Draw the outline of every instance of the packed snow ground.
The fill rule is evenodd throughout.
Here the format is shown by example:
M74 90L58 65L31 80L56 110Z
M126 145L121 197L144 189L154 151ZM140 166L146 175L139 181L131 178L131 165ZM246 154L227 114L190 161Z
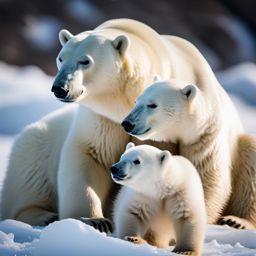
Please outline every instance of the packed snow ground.
M55 222L46 227L32 227L26 224L12 220L5 220L0 222L0 256L9 256L14 255L21 256L25 255L48 256L56 255L69 256L71 255L116 256L172 255L171 248L167 250L158 249L148 245L136 245L108 236L104 233L99 232L79 221L70 219ZM1 185L5 172L9 153L13 142L16 136L26 124L34 122L47 113L62 106L54 97L50 91L53 78L46 75L36 67L29 67L21 68L0 63L0 167L0 183ZM252 133L256 133L256 65L252 63L244 63L217 74L218 78L229 93L240 115L246 131ZM256 231L241 230L237 230L227 227L208 225L203 251L203 255L207 256L226 255L256 255Z

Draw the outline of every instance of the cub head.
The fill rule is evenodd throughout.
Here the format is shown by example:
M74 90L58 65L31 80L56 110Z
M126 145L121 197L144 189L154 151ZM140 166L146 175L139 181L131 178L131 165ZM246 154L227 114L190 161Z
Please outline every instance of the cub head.
M179 140L188 138L190 140L193 135L193 130L197 124L196 116L201 106L197 104L200 91L195 85L191 85L182 81L176 80L170 80L155 83L149 87L137 98L135 106L124 120L123 119L122 125L127 132L132 135L137 137L142 140L150 139L160 141L170 141L175 143Z
M121 156L120 161L115 164L111 167L111 175L113 180L117 183L130 187L139 192L144 193L145 189L151 191L153 182L155 183L161 176L161 174L165 169L167 163L171 157L171 153L168 151L162 151L152 146L146 145L135 146L133 143L128 143L125 151L123 155Z
M55 80L52 87L52 91L58 99L64 102L74 102L78 101L86 103L92 97L100 95L106 95L107 93L116 92L116 88L120 77L120 69L124 62L125 56L130 44L128 37L124 35L120 35L110 39L106 37L98 32L84 32L75 36L66 30L61 30L59 34L59 39L62 46L63 47L56 59L58 70Z

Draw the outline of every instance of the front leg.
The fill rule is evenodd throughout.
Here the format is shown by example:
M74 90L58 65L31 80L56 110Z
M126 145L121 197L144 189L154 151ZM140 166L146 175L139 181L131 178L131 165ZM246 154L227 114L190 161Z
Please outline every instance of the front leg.
M81 143L70 139L65 144L62 152L58 174L58 195L59 217L60 219L69 218L75 218L80 219L86 223L95 227L103 231L109 231L105 228L109 227L109 222L104 221L102 206L104 203L112 186L111 178L108 172L86 152L86 148L82 147ZM83 219L80 217L86 217Z
M129 188L123 187L120 192L115 203L114 212L115 236L122 239L136 243L143 243L146 241L142 239L148 229L151 218L155 215L154 211L152 209L153 202L150 203L150 199L136 192Z
M111 217L111 208L113 200L116 194L116 187L112 181L109 168L120 157L130 137L124 132L121 126L103 117L96 114L87 107L79 106L78 110L74 119L67 138L62 149L59 169L58 174L58 201L60 219L67 218L79 218L83 217L82 221L99 229L105 230L109 225L109 221L105 221L104 217Z
M176 236L176 245L172 252L174 252L178 254L189 255L200 255L202 240L202 231L199 231L197 226L188 218L183 218L185 219L174 220L174 225Z
M244 134L239 137L236 156L235 154L233 162L232 181L232 188L233 188L229 203L224 211L223 216L219 219L218 224L223 225L228 225L235 228L240 229L256 229L256 135L248 135Z
M117 216L117 218L115 222L115 236L118 238L126 240L131 242L135 242L139 239L138 238L142 239L143 236L146 231L147 227L148 226L144 224L146 223L141 222L139 218L135 215L129 212L119 212L121 213L119 214L123 216Z
M201 251L204 239L205 234L206 218L206 213L204 203L203 196L195 192L194 196L198 199L197 200L189 199L185 202L184 198L189 198L189 196L185 194L180 194L175 197L167 199L166 204L166 210L173 225L175 232L176 240L176 244L172 252L188 255L201 255Z

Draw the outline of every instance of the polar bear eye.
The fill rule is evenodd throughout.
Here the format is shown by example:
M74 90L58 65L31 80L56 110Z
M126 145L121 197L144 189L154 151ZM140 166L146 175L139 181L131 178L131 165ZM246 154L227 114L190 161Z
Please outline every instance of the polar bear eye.
M136 165L139 165L140 163L141 162L137 159L132 162Z
M152 104L148 104L147 107L149 108L153 108L151 109L157 108L157 105L153 103Z
M62 62L63 61L61 57L59 57L59 62Z
M90 60L86 59L87 60L80 61L79 63L86 66L90 64Z

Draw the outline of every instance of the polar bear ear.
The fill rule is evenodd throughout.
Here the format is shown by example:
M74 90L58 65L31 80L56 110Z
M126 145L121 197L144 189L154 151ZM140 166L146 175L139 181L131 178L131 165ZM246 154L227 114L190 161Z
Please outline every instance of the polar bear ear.
M68 30L64 29L60 31L59 34L59 40L62 46L64 46L73 36Z
M169 158L170 158L171 154L169 151L165 150L164 151L163 150L159 156L159 161L161 166L162 165L166 163Z
M196 86L192 85L188 85L182 89L181 90L182 95L184 96L186 100L190 101L194 99L196 95L197 91L197 90Z
M128 37L124 35L121 35L117 37L112 41L112 44L117 51L118 51L121 56L123 56L127 50L130 44Z
M126 151L131 148L136 146L135 145L135 144L131 142L129 142L126 147L125 151Z

